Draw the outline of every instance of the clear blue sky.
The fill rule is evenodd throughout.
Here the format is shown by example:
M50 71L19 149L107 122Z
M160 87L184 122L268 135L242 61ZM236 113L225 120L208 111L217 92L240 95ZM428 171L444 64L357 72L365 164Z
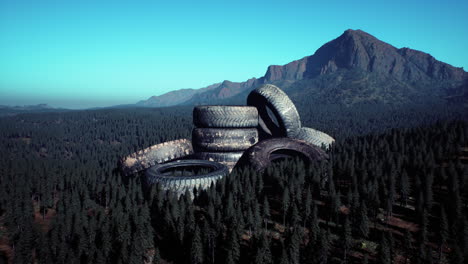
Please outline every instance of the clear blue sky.
M397 47L408 47L430 53L437 59L468 70L468 1L453 0L397 1L372 0L368 1L313 1L273 1L222 1L157 1L54 0L0 0L0 104L15 105L47 103L53 106L76 108L132 103L179 88L200 88L223 80L244 81L249 78L263 76L268 66L274 64L283 64L312 54L323 44L339 36L347 29L361 29Z

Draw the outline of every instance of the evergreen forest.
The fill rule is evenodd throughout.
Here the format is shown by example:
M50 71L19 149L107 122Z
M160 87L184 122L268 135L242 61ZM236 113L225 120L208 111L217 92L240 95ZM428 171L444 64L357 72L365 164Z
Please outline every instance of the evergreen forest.
M336 137L336 144L329 150L330 160L308 164L299 159L290 159L275 163L263 173L257 173L247 167L240 167L205 191L195 190L194 200L187 194L180 197L155 185L147 185L143 173L125 178L116 170L118 158L163 141L191 137L192 123L192 107L110 109L22 114L0 117L0 263L211 263L319 264L332 263L447 263L460 264L468 262L468 119L463 109L440 107L426 108L417 106L393 109L387 106L365 105L350 108L335 106L322 107L298 104L304 126L316 128Z

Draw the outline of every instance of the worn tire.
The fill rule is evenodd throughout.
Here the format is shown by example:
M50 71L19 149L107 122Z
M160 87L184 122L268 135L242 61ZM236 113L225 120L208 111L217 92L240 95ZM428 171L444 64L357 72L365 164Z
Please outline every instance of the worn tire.
M274 137L288 137L295 138L301 127L300 117L296 108L292 101L289 98L280 88L270 84L266 84L254 90L248 95L247 102L248 105L257 107L259 114L259 127L266 133ZM267 112L267 108L270 109L276 118L279 124L277 126Z
M195 187L198 189L206 189L210 187L212 182L213 183L229 174L228 168L225 165L215 162L203 160L179 160L162 164L158 164L150 168L146 172L146 180L148 184L160 183L163 190L171 190L175 192L179 195L183 194L188 190L191 194ZM212 170L204 175L182 176L175 176L169 175L165 172L171 169L196 168L207 168Z
M157 164L173 160L184 157L190 155L194 153L191 141L187 139L179 139L158 144L139 151L121 159L119 162L119 166L123 174L127 176L138 172L148 168Z
M235 167L237 163L244 153L244 151L240 151L238 152L196 152L194 155L195 158L205 160L217 162L226 165L229 169L230 171Z
M213 152L240 151L245 150L257 143L259 138L258 134L258 130L255 128L236 128L232 129L226 128L195 128L192 132L192 140L195 151L215 151Z
M329 135L323 132L310 128L306 127L302 127L301 129L295 138L301 140L308 142L316 146L320 147L324 146L327 149L333 144L335 140Z
M244 165L250 166L257 171L262 171L268 167L271 163L273 161L277 159L291 157L300 157L306 162L312 162L318 160L323 160L328 158L328 155L321 149L311 144L301 140L286 138L270 138L272 139L263 140L246 151L239 163L240 165Z
M197 127L212 128L249 128L258 126L258 112L255 107L247 106L218 106L215 105L211 106L196 106L193 111L193 122Z

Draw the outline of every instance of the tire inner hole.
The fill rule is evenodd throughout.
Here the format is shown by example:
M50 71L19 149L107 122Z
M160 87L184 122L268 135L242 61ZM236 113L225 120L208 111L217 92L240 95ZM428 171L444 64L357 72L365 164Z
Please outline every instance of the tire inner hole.
M280 127L279 122L276 116L272 110L271 111L270 107L266 106L266 111L270 119L278 128Z
M293 150L289 149L281 149L279 150L273 151L270 155L269 159L271 163L279 163L288 160L292 160L297 159L301 160L305 163L307 163L308 159L304 154L298 151Z
M161 174L165 176L185 177L194 176L198 176L205 175L209 173L214 171L214 168L210 166L196 165L198 166L187 166L173 167L165 169L161 171Z

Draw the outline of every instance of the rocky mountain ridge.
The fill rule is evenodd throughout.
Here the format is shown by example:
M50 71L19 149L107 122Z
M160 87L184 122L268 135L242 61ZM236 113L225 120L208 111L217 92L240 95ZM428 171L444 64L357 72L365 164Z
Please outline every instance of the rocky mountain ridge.
M291 97L301 100L311 96L318 101L332 101L349 105L360 102L408 103L428 97L439 99L450 97L466 96L468 75L462 68L458 68L437 60L429 54L408 48L397 48L376 38L361 30L346 30L342 35L319 48L313 55L304 57L284 65L270 65L263 77L250 79L244 82L235 82L225 81L200 89L180 90L174 91L139 102L138 105L156 107L184 104L207 104L222 103L246 94L253 89L263 84L268 83L277 85L287 92Z

